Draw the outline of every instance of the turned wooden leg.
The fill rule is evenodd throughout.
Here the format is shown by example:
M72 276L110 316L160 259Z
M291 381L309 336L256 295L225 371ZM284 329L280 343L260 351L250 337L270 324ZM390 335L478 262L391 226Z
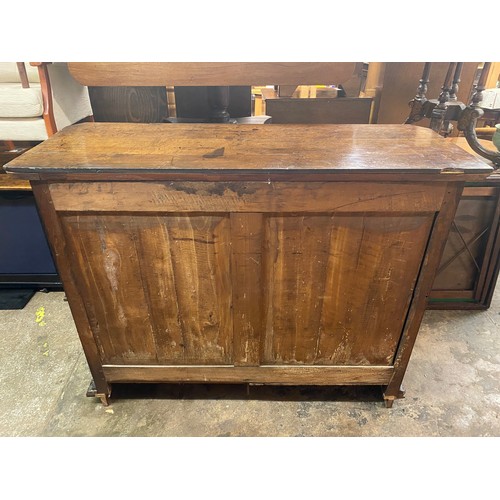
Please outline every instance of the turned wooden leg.
M98 390L95 383L93 379L92 379L86 394L87 397L98 397L103 405L104 406L109 406L109 399L111 395L111 385L107 384L101 388L101 391Z
M383 396L386 408L392 408L395 399L399 399L404 398L405 392L405 391L402 386L394 393L383 392Z

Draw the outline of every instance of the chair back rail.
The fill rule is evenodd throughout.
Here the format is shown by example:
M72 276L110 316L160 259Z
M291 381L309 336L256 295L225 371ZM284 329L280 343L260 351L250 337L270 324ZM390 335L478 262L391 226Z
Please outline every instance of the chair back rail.
M164 85L183 86L222 86L257 85L293 85L340 84L350 79L355 73L358 64L351 62L185 62L140 62L136 63L122 62L69 62L69 70L75 79L83 85L92 86L160 86Z

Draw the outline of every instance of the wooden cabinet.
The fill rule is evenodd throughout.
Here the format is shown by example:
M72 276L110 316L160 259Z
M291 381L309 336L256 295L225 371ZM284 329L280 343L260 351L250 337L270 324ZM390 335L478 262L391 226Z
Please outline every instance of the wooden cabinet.
M498 277L500 264L500 177L496 171L482 182L466 183L456 212L429 299L428 309L489 309ZM492 165L489 161L475 153L470 147L464 137L446 139L474 155L487 164ZM487 149L492 149L492 141L480 140L481 145Z
M498 276L500 249L500 180L491 178L484 182L465 186L457 210L431 292L428 308L433 309L485 309L489 308Z
M400 386L419 327L433 279L464 182L484 179L492 169L426 128L391 125L292 125L284 126L128 124L93 123L70 127L6 166L8 171L30 179L53 249L98 394L105 403L115 382L204 382L335 385L369 384L382 386L388 407L401 394Z

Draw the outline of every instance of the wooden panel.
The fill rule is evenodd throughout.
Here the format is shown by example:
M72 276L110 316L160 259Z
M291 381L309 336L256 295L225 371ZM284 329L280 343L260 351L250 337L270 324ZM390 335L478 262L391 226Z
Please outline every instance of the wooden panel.
M368 367L356 366L333 367L327 366L318 367L310 366L276 366L254 367L232 367L144 366L121 366L105 365L103 368L107 378L111 382L134 382L139 380L143 382L202 382L241 383L261 383L287 385L372 385L387 384L393 373L393 367L379 366Z
M77 270L77 281L94 333L103 345L103 362L120 364L165 363L225 364L232 362L232 346L231 285L227 265L229 261L229 218L220 216L156 217L107 215L95 216L70 216L61 217L70 249L72 266Z
M264 363L289 363L355 365L391 365L394 356L421 262L420 255L424 251L434 216L408 217L330 217L326 216L286 217L269 217L266 227L266 325L263 358ZM384 307L379 307L380 297Z
M105 173L118 173L189 172L198 173L202 181L208 172L251 172L265 177L270 173L300 172L361 174L366 173L427 173L434 174L467 172L492 173L492 168L429 129L403 125L270 125L262 126L211 124L169 124L83 123L66 128L37 147L31 149L6 165L6 171L31 174L38 179L36 174L81 173L94 173L96 181Z
M265 85L308 84L340 84L352 77L355 70L355 62L257 62L176 62L172 63L164 62L73 62L68 64L69 70L75 79L84 85L91 86L111 86L134 85L156 86L163 85L195 86L200 85L204 86Z
M381 193L378 183L361 183L283 182L279 183L263 182L198 182L130 183L126 182L114 183L55 183L50 186L51 193L56 211L75 211L96 212L105 211L156 212L160 211L181 212L206 211L211 212L280 212L284 211L305 212L335 211L340 212L396 212L400 211L423 212L436 212L441 205L446 185L439 183L433 185L427 184L411 184L397 183L385 184Z
M234 344L234 365L259 365L260 359L260 337L264 327L263 323L262 292L269 285L263 282L262 269L262 254L263 220L262 214L231 214L232 252L231 272L233 283Z
M165 86L161 87L141 87L124 86L120 87L88 87L93 112L94 120L98 122L118 122L141 123L160 123L168 116L167 107L167 96Z
M289 99L266 99L265 104L265 114L271 116L273 124L305 124L309 123L322 124L368 124L369 122L372 98L315 98L297 99L291 98Z

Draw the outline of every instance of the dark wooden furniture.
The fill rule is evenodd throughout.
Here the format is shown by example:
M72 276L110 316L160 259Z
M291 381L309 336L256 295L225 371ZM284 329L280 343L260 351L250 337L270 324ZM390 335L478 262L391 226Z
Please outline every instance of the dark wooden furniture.
M280 96L271 89L263 89L262 93L266 114L272 118L272 123L279 124L305 124L309 123L328 124L369 124L373 99L368 97L364 98L356 97L328 98L330 97L305 98L285 97Z
M380 385L387 407L403 394L400 388L464 182L482 181L492 169L428 129L399 125L193 125L93 123L71 126L8 164L6 170L31 181L95 384L95 392L106 405L113 384L131 382L213 382L302 385Z
M498 278L500 263L500 176L495 172L482 182L466 183L457 210L429 298L428 309L476 309L483 310L489 308ZM472 150L464 137L446 138L477 157L487 164L492 164ZM483 148L492 149L491 141L481 140Z
M485 309L489 307L498 275L499 257L498 239L500 208L500 186L496 173L481 183L466 183L457 210L429 300L429 308L438 309ZM479 106L491 63L485 63L479 76L477 84L468 105L457 98L464 63L450 63L442 84L441 91L437 99L427 99L427 93L433 63L425 63L415 97L410 103L410 111L405 123L410 124L417 123L424 118L430 119L430 127L447 138L456 128L466 136L449 138L490 165L500 164L500 154L495 151L491 142L478 140L476 132L477 119L483 115L483 110Z
M92 86L88 88L95 121L102 122L154 123L160 123L168 116L167 105L167 92L165 86L114 86L94 87Z
M409 113L408 103L415 97L415 90L422 74L423 62L386 62L385 67L377 124L397 124L404 123ZM464 102L468 102L470 97L478 65L478 62L465 62L462 69L460 88L457 94L458 99ZM434 96L439 96L444 79L450 64L446 62L432 62L432 78L428 84L427 95ZM428 127L431 121L425 118L415 123L416 126Z

